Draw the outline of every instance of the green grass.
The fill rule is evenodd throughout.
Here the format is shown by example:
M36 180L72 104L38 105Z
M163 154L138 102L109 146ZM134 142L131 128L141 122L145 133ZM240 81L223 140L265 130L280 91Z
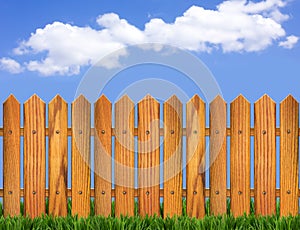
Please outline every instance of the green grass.
M215 230L222 229L259 229L263 230L274 229L282 230L295 229L300 229L300 216L294 217L289 217L279 218L279 203L277 203L277 214L269 217L256 217L254 214L254 206L252 201L251 204L251 214L247 216L245 215L241 217L235 218L229 213L230 201L227 202L228 207L228 211L227 215L221 216L210 216L209 201L206 204L206 211L207 215L202 219L189 218L186 214L186 204L184 199L183 202L183 215L179 217L168 218L164 219L160 217L148 217L142 218L137 215L137 203L135 203L135 217L128 217L114 218L114 202L112 208L112 216L106 218L94 215L94 202L91 200L91 215L85 219L70 215L71 206L71 202L68 203L68 209L69 215L65 218L60 217L54 218L47 215L33 219L21 216L4 218L2 214L3 212L2 205L0 202L0 229L72 229L78 230L85 229L114 229L118 230L133 229L185 229L189 230L198 229L211 229ZM46 210L48 213L48 202L46 202ZM23 203L21 203L21 209L23 214ZM161 205L161 213L163 209L163 205Z

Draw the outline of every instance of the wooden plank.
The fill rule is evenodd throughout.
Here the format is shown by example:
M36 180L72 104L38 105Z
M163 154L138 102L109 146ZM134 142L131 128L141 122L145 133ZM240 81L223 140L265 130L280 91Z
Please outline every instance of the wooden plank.
M182 213L182 104L176 96L173 96L164 103L164 219L168 216L181 215Z
M205 104L197 94L187 103L186 110L186 132L187 137L186 141L187 151L187 155L186 159L187 165L186 177L187 183L187 213L189 217L203 218L205 215L205 196L204 192L205 188L205 153L206 149L205 130Z
M68 138L67 134L68 124L68 106L66 102L58 95L48 104L49 147L49 176L48 174L49 182L49 214L55 216L67 216L67 191L68 185L67 181L68 177Z
M95 147L94 161L95 163L94 173L95 183L95 215L109 216L111 213L111 206L112 198L111 194L112 184L112 135L111 131L112 123L112 105L110 101L103 95L97 100L97 101L94 105L94 112L95 126L96 134L94 139Z
M227 171L226 148L226 104L224 100L218 95L210 104L210 156L209 160L210 164L210 202L210 206L211 214L217 215L221 215L226 214L227 210L226 196L227 180Z
M153 216L155 215L160 216L160 199L159 195L160 171L159 169L160 165L160 138L159 134L160 124L160 104L153 98L149 94L145 98L138 103L138 173L139 202L139 214L142 216Z
M116 133L115 140L115 203L115 215L118 217L122 215L134 216L134 134L134 104L129 97L125 94L115 105L115 129Z
M3 139L3 169L4 173L3 182L4 192L3 196L4 214L5 217L10 216L16 216L20 214L20 149L20 104L14 96L10 95L4 103L3 106L3 132L4 130Z
M45 165L46 167L45 135L45 104L37 95L33 95L24 105L24 194L24 213L29 216L33 218L39 216L45 212L45 198L46 176L46 172Z
M298 130L299 124L299 103L292 96L288 96L280 105L280 124L281 128L280 151L280 214L282 216L286 216L291 215L295 216L298 215L299 208L298 203L298 180L299 148Z
M90 212L90 133L91 121L90 104L85 97L81 95L72 103L72 127L73 131L72 138L72 215L76 214L80 217L87 217Z
M241 95L231 103L230 121L231 127L231 141L230 148L231 152L230 159L230 176L231 198L231 212L235 217L244 215L245 214L250 214L250 103Z
M257 215L269 215L276 214L276 193L275 195L276 187L276 137L275 133L276 121L276 104L269 96L265 95L255 103L254 107L255 109L255 144L254 161L255 165L254 168L255 180L254 178L255 186L255 210Z

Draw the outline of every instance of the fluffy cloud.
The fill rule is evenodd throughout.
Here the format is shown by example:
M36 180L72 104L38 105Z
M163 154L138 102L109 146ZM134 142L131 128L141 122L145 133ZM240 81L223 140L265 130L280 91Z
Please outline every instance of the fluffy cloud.
M292 49L297 43L299 39L298 37L294 36L288 36L286 39L286 41L283 41L279 43L279 46L283 47L287 49Z
M1 58L0 61L0 69L2 70L10 72L8 73L16 74L20 73L24 70L23 69L20 64L16 61L10 58Z
M287 37L284 29L281 24L290 18L279 11L287 4L281 0L269 0L258 2L253 2L245 0L229 0L222 3L214 10L210 10L197 6L192 6L172 23L167 23L159 18L154 18L147 22L142 30L130 24L124 19L120 19L118 15L111 13L99 16L96 21L102 29L96 29L89 27L80 27L73 25L56 22L47 25L43 28L37 29L28 39L23 41L14 51L15 55L31 55L43 56L42 59L29 60L22 64L30 71L36 71L43 75L72 75L80 73L80 67L94 64L99 60L112 52L129 45L145 43L161 43L176 46L186 50L197 52L211 52L218 49L224 52L255 52L263 50L276 43L282 47L290 49L298 42L298 38L292 35ZM108 68L113 68L118 65L118 57L108 59L101 63Z

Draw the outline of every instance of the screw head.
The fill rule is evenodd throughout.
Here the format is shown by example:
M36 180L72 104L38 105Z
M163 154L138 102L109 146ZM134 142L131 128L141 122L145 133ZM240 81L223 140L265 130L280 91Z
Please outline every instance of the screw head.
M220 133L219 130L216 130L215 133L216 134L218 135Z
M218 195L221 193L219 191L215 191L215 194Z
M104 190L100 193L103 195L105 195L105 191Z
M8 133L10 136L12 134L12 130L9 130Z
M150 131L148 130L146 130L146 135L149 135L150 133Z
M242 195L242 191L238 191L238 195Z
M170 133L173 134L176 132L173 130L171 130Z
M81 195L84 193L82 191L78 191L78 194Z
M124 130L123 129L122 134L126 134L127 132L128 131Z
M238 133L240 136L242 134L242 130L239 130Z
M12 191L8 191L8 193L10 196L13 192Z
M56 130L56 134L60 134L60 130Z
M290 134L291 132L290 128L289 130L288 128L287 133Z
M171 191L170 194L173 195L176 193L173 191Z
M146 191L146 195L149 196L150 194L150 192L148 191Z
M80 136L83 132L82 130L79 130L79 131Z
M61 193L58 191L56 191L56 195L59 195Z
M196 195L197 195L197 191L194 191L193 194Z
M291 194L291 191L289 190L287 190L287 194Z
M38 132L36 130L32 130L32 134L36 134Z
M194 130L193 133L196 134L199 132L196 130Z
M33 191L32 194L35 195L36 195L36 191Z
M267 133L266 129L265 131L264 129L262 132L263 135L266 135Z
M123 191L123 195L126 195L128 193L125 191Z
M101 133L104 134L105 134L105 130L101 130Z
M268 193L265 191L263 191L262 194L265 195Z

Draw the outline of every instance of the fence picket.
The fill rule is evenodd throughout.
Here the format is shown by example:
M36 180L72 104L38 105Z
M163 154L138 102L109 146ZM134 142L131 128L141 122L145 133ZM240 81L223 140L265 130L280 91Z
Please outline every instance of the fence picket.
M250 214L250 103L242 96L238 96L231 104L231 110L230 114L231 120L231 136L230 138L231 142L230 146L231 150L230 155L230 171L231 205L231 211L234 216L241 216L245 214L243 213Z
M168 216L181 215L182 213L182 147L182 104L176 96L173 96L164 103L164 219Z
M187 213L190 217L203 218L205 215L205 196L204 192L205 188L205 145L206 140L205 137L205 104L197 94L187 103L186 110L186 137L187 155L186 159L187 163L187 172L186 176L187 184Z
M142 217L147 215L151 216L155 215L160 216L160 201L159 192L160 172L159 168L160 160L160 138L159 134L160 124L160 104L155 99L148 95L138 103L138 171L139 203L139 213Z
M3 106L3 145L3 169L4 173L3 177L4 195L3 193L4 215L5 217L9 216L16 216L20 214L20 149L20 104L13 95L10 95L4 103Z
M134 104L129 97L125 94L115 105L115 186L116 190L115 203L115 215L118 216L125 215L134 216Z
M39 216L45 212L45 200L46 178L46 171L45 130L45 104L37 95L33 95L29 100L25 102L24 107L24 213L32 218Z
M298 201L298 181L299 145L298 126L299 128L299 104L292 96L288 96L280 105L280 124L281 128L280 157L280 215L283 216L293 215L294 216L298 215L299 204Z
M90 104L85 97L81 95L72 103L72 215L78 214L79 217L87 217L90 212L90 140L91 112Z
M265 95L256 102L254 106L255 112L255 118L254 116L255 124L254 162L255 166L254 171L255 176L254 180L255 186L255 210L257 215L271 215L276 213L276 144L276 104L269 96Z
M96 133L94 138L95 150L94 158L95 166L94 176L95 180L95 215L99 215L108 216L111 214L111 195L112 183L111 185L112 177L112 141L111 137L112 117L112 105L110 101L103 95L96 101L94 109L95 129Z
M68 136L67 132L68 126L68 105L58 94L49 104L48 118L49 128L49 174L48 176L49 180L49 214L56 216L67 216L67 192L68 162Z
M210 164L210 206L211 214L218 215L226 214L227 210L226 194L227 184L226 185L227 179L226 173L227 168L226 151L226 104L224 100L218 95L210 104L210 156L209 160Z

